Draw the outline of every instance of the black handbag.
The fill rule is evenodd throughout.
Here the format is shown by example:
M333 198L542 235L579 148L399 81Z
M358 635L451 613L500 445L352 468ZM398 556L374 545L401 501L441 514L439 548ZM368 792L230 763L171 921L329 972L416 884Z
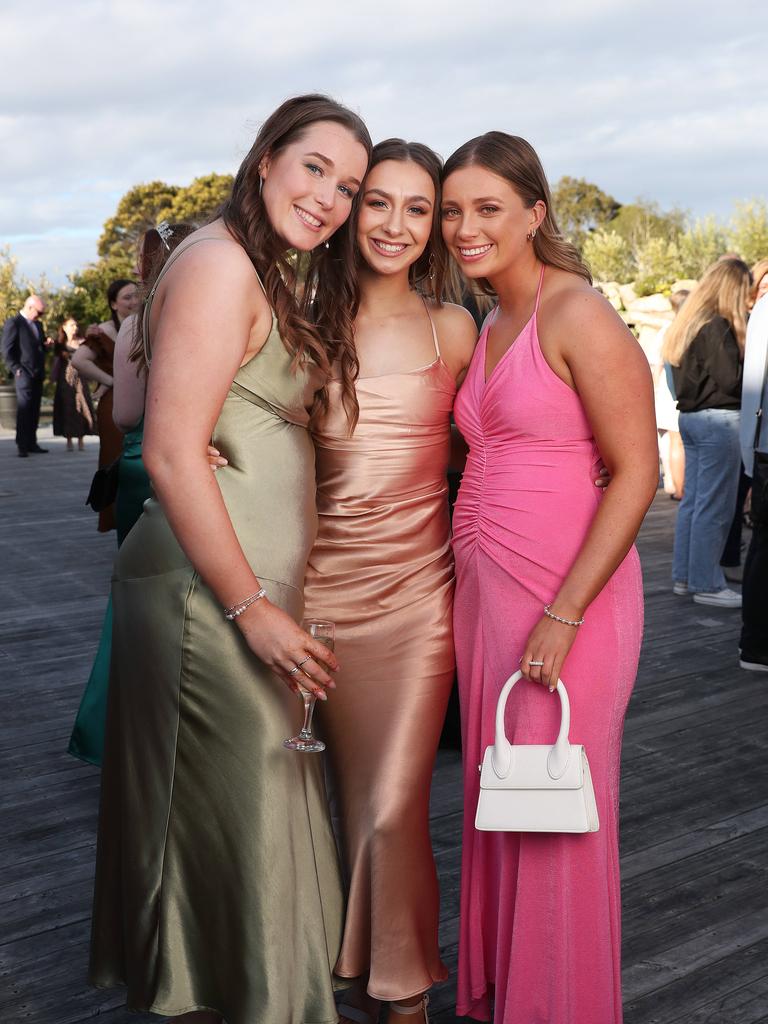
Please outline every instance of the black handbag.
M753 445L753 460L751 510L751 517L753 525L762 528L768 527L768 452L758 450L764 417L764 402L766 387L768 380L768 346L766 352L766 359L762 381L759 406L756 415L756 421Z
M107 466L97 469L92 480L85 504L90 506L94 512L101 512L113 504L117 495L120 461L120 457Z

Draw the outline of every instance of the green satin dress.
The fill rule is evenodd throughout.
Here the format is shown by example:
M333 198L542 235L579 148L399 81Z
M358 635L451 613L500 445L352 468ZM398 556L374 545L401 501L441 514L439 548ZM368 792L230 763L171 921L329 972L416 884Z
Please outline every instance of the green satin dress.
M340 948L343 904L337 855L325 796L321 758L284 749L281 743L301 725L301 702L253 654L181 550L159 503L152 498L119 551L113 583L113 649L99 828L90 976L97 987L126 984L129 1008L169 1015L205 1008L219 1012L228 1024L316 1024L337 1021L331 973ZM302 616L304 571L316 530L314 449L308 430L308 410L322 379L314 367L291 372L291 360L274 323L266 345L236 374L212 439L230 463L215 475L243 550L270 599L298 620Z
M68 748L69 753L94 765L102 763L108 685L109 681L113 616L111 597L105 612L98 648L77 714ZM120 545L141 514L144 502L151 496L151 484L141 457L143 419L134 429L125 434L119 470L117 498L114 506L118 541Z

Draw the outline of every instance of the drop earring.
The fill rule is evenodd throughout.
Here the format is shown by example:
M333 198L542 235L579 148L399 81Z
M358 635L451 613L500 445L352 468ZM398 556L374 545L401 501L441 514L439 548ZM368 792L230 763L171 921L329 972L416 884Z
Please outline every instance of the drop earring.
M526 237L528 241L533 241L536 235L536 228L533 229L527 233Z
M258 195L260 198L262 194L263 182L263 178L259 174Z

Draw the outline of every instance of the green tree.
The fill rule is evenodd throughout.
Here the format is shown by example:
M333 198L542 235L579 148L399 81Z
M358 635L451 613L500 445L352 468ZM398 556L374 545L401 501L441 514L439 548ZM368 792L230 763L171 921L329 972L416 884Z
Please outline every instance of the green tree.
M651 237L662 238L668 241L676 241L678 236L684 231L686 222L686 213L676 208L664 213L657 204L643 199L638 199L635 203L623 205L611 222L610 228L628 241L635 255Z
M608 224L619 212L621 205L614 198L586 179L564 176L556 184L552 193L554 212L559 226L565 237L581 249L590 233Z
M13 316L18 312L30 291L19 281L17 271L17 259L13 256L9 246L0 247L0 323L4 322L9 316Z
M203 224L215 213L230 193L234 179L232 175L212 173L195 179L187 186L180 188L168 208L167 219L172 222Z
M635 254L636 272L634 286L639 297L660 292L668 292L673 284L680 276L680 254L676 241L657 236L650 236L637 249Z
M626 239L612 230L599 229L586 237L583 247L583 256L597 281L616 281L620 283L626 283L633 279L635 268L631 248Z
M714 218L708 217L694 223L678 238L677 245L679 252L679 277L698 279L708 267L718 259L727 249L727 240L724 231Z
M103 259L111 259L132 265L135 258L137 244L142 234L148 229L167 217L173 201L181 189L177 186L159 181L142 184L133 187L120 199L115 215L105 222L102 234L98 242L98 254Z
M729 249L737 253L750 265L768 256L768 205L765 199L756 198L743 202L736 202L735 211L730 221L727 239Z

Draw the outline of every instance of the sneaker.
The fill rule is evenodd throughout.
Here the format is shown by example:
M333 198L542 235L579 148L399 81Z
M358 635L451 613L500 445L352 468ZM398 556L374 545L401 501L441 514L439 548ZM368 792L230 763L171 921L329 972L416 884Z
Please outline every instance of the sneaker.
M735 609L741 608L742 604L742 597L740 593L730 590L727 587L715 592L704 592L694 593L693 600L695 603L712 606Z
M755 672L768 672L768 664L761 662L755 662L744 660L740 657L739 664L742 669Z
M688 587L687 583L683 582L677 582L677 581L673 583L673 594L680 596L684 596L688 594Z

